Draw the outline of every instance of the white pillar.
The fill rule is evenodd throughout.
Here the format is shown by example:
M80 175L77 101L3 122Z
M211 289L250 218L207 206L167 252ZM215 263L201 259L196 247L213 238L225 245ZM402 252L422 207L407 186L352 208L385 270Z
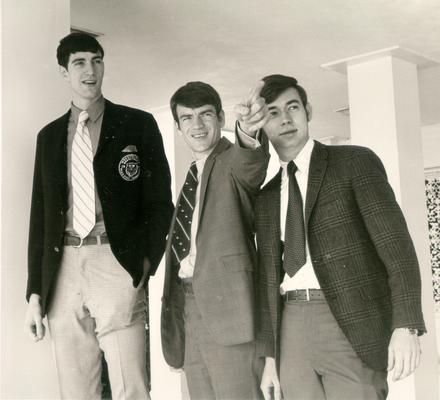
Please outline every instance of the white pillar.
M182 399L182 386L186 383L182 377L184 377L183 372L172 371L166 362L163 356L162 350L160 326L161 304L165 271L165 256L154 277L150 278L149 288L150 341L151 383L152 386L151 395L152 399ZM172 176L172 181L173 201L175 205L177 192L175 175L176 167L176 159L177 155L175 149L174 125L169 105L166 105L147 110L154 115L160 129L162 136L165 150Z
M435 331L436 331L431 270L424 180L423 155L420 120L418 78L418 68L424 68L436 65L434 61L408 50L396 46L390 48L326 64L321 67L342 73L347 74L348 84L351 131L351 143L368 147L374 150L383 161L391 184L405 215L416 249L421 269L422 285L422 306L428 333L421 338L422 352L422 361L415 374L397 383L390 382L390 393L389 400L407 399L428 400L437 400L439 395L438 382L438 354Z
M39 130L46 124L67 111L70 99L69 92L59 73L55 53L59 40L70 32L70 0L65 0L3 0L2 5L2 122L2 215L1 228L2 232L1 277L1 386L0 399L53 399L58 397L58 387L49 334L42 342L34 343L22 332L26 307L25 294L27 274L27 240L29 225L30 202L36 137Z

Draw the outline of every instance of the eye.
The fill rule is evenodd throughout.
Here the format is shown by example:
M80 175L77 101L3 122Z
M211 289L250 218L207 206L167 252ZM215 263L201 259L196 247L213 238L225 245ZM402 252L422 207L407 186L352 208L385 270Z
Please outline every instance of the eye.
M299 109L299 106L296 104L292 104L294 105L290 105L288 108L289 111L295 111Z
M270 110L272 111L269 111L269 117L272 118L276 117L278 115L278 111L274 110Z

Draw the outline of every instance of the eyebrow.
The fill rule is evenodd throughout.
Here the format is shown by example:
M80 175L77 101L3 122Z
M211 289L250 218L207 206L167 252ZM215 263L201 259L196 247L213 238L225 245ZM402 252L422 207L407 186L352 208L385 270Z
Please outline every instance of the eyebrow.
M209 108L209 109L204 110L199 113L199 115L204 115L208 113L216 113L214 109ZM185 113L187 114L181 114L179 117L179 119L187 117L191 117L195 114L189 113Z
M201 115L203 115L207 113L215 113L215 112L214 110L210 108L211 109L207 109L199 113Z
M85 58L83 57L79 57L78 58L74 58L71 60L71 64L72 63L79 61L85 61Z
M289 101L286 103L286 107L287 106L294 104L300 104L299 100L294 99ZM271 106L269 104L268 109L269 110L279 108L278 106L273 106L275 105Z
M87 59L84 57L76 57L78 58L74 58L71 60L71 64L72 63L79 61L84 61ZM103 57L100 55L95 55L97 56L93 56L92 59L93 60L101 59L102 61Z

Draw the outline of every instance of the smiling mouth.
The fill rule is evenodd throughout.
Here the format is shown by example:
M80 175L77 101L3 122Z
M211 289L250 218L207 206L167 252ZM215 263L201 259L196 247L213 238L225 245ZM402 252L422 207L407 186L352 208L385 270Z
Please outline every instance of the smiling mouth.
M98 82L96 80L88 79L81 82L84 84L89 85L94 85Z
M208 134L207 132L203 132L201 133L193 134L192 137L196 139L203 138L207 136Z

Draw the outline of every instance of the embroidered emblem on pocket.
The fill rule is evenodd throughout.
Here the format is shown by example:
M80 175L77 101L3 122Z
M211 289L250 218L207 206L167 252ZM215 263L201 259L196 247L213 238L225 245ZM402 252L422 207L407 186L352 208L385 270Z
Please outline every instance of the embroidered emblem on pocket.
M121 159L118 166L119 172L122 178L127 181L132 181L138 178L140 174L140 160L137 154L128 154Z
M125 147L122 151L124 153L132 153L137 152L137 147L134 145L129 145Z

